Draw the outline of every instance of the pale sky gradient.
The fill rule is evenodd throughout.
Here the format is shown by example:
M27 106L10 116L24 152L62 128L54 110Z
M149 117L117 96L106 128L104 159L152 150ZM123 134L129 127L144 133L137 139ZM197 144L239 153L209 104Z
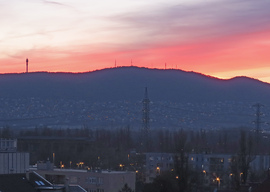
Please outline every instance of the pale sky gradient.
M270 83L270 0L264 0L257 1L251 0L108 0L57 0L53 1L41 0L11 0L7 1L0 1L0 73L20 73L25 72L25 59L29 57L29 71L70 72L85 72L105 68L114 67L116 58L117 66L130 66L132 58L134 66L154 68L164 68L167 62L167 68L176 68L188 71L193 71L221 78L230 78L236 76L247 76L262 80Z

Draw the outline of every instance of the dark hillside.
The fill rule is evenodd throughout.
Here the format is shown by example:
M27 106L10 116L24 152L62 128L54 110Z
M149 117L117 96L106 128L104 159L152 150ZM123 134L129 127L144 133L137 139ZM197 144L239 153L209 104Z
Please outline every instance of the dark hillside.
M61 98L72 99L86 99L92 101L113 101L122 100L137 101L143 98L143 89L146 85L149 89L149 95L152 101L160 101L165 100L179 102L204 102L229 101L260 102L264 103L268 102L270 95L270 85L251 78L243 77L239 77L228 80L222 80L206 76L192 72L186 72L179 70L167 70L151 69L132 67L123 67L119 68L106 69L93 72L76 74L68 73L52 73L40 72L24 74L4 74L0 75L0 97L18 98L33 97L57 99Z

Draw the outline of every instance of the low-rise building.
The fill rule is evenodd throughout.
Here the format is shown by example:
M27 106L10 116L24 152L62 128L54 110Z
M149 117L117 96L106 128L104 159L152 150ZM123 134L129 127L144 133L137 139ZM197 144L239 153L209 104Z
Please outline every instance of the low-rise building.
M201 153L197 154L193 153L185 154L185 155L188 160L188 168L198 173L199 173L204 185L221 185L225 183L230 183L234 174L232 170L232 163L237 159L237 155L231 154L225 154ZM177 155L178 154L166 153L146 153L145 179L146 183L152 182L157 176L167 171L172 171L175 169L174 165L174 161ZM258 173L263 173L270 168L270 155L259 155L250 157L249 172ZM239 173L239 178L240 178L243 173Z
M168 153L146 153L146 162L145 177L145 181L146 183L153 182L154 178L156 177L162 173L168 171L172 171L170 170L174 169L174 154Z
M123 188L126 183L134 192L135 190L136 172L118 171L93 171L74 169L62 169L46 170L36 170L36 172L42 176L47 180L54 184L60 185L66 182L70 185L79 185L84 188L88 192L119 192Z
M17 140L15 139L0 139L0 174L7 174L22 173L26 173L26 172L29 168L29 162L30 158L29 157L29 153L21 152L17 152Z
M270 155L256 155L255 157L254 155L252 162L250 164L250 170L254 172L263 172L269 169L270 167Z
M222 173L229 171L230 169L232 158L236 156L237 155L225 154L206 154L203 153L199 154L189 154L189 163L193 169L198 170L204 171L212 173L215 172L215 173L224 172ZM255 172L267 171L270 166L270 155L256 155L250 157L251 161L249 165L250 169L251 170Z
M16 152L17 150L17 139L6 139L0 138L0 153L3 152Z
M204 171L208 173L210 173L209 172L218 174L219 173L223 173L229 169L231 160L232 160L232 155L224 154L206 154L203 153L199 154L189 154L189 165L195 170L200 171Z

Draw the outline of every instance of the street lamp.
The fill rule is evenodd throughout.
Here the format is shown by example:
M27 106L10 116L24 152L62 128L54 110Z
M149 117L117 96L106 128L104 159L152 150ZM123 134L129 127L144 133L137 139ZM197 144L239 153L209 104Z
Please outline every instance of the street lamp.
M242 177L243 173L242 171L240 174L240 180L241 184L243 181Z
M218 176L216 179L217 185L217 189L220 185L220 178Z
M157 174L160 174L160 167L157 167L156 170Z

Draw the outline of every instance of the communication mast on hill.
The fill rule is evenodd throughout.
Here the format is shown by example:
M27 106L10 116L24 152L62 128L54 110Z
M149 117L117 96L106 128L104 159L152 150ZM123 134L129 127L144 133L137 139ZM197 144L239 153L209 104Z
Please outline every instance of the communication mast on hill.
M143 106L142 113L142 123L143 123L141 131L141 145L142 149L147 151L149 149L150 145L149 141L150 131L150 127L149 122L150 120L149 115L150 109L149 107L150 101L148 97L148 91L146 86L145 89L144 98L142 102Z
M27 57L26 59L26 73L28 73L28 61L29 61Z

